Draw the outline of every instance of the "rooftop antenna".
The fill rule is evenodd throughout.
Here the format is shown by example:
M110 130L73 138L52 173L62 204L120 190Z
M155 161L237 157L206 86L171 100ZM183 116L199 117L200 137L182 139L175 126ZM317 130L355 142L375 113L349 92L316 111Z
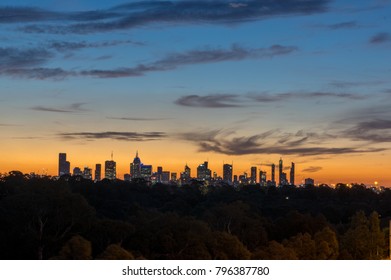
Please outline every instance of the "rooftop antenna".
M111 153L111 159L113 162L113 150Z

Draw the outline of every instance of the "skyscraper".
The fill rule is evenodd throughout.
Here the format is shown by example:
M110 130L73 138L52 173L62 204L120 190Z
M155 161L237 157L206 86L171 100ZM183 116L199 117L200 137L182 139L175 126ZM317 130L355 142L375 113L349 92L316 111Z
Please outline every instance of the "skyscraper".
M116 178L116 162L112 160L108 161L105 161L105 178L109 180L115 180Z
M252 168L251 166L251 173L250 180L250 184L256 184L257 182L257 167L253 166Z
M59 161L58 172L58 176L67 175L65 174L70 174L70 162L66 160L66 153L59 153Z
M275 164L272 164L271 167L271 181L273 186L276 186L275 173Z
M141 176L144 180L149 181L151 180L152 170L152 165L141 165Z
M185 184L189 182L191 178L191 170L186 163L184 170L184 172L181 172L180 175L180 182L181 184Z
M224 164L223 167L223 181L231 185L232 183L233 170L233 166L229 164Z
M92 169L88 167L84 167L83 174L83 178L90 180L92 180Z
M204 181L212 179L211 178L211 171L212 170L208 169L208 163L206 160L204 163L199 165L197 168L197 179L200 180Z
M96 164L95 169L95 179L96 181L100 181L101 179L101 164Z
M279 186L283 185L283 162L282 158L280 158L279 163Z
M132 178L133 179L138 178L142 178L141 173L141 161L139 157L138 156L138 152L137 150L136 155L133 161L130 165L130 174Z
M267 181L266 172L261 170L260 170L259 174L260 178L260 184L261 186L265 186L267 185Z
M292 162L291 164L290 175L290 183L291 185L295 185L295 163Z

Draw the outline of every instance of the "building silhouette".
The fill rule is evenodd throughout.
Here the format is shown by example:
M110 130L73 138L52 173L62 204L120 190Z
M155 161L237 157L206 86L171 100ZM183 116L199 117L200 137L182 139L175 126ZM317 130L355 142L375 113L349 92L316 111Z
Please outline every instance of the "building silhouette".
M211 179L211 171L212 170L208 169L208 163L206 160L204 163L199 165L197 168L197 179L203 181L207 181Z
M280 158L279 163L279 186L282 186L283 184L283 162L282 158ZM286 179L286 174L285 176L285 181Z
M276 186L275 173L275 164L272 164L271 167L271 181L273 186Z
M190 167L186 164L184 170L184 172L181 172L180 175L180 182L181 184L185 184L189 182L191 178L191 171Z
M137 150L136 155L133 161L130 165L130 174L132 178L133 179L142 178L141 173L141 161L139 157L138 156L138 152Z
M233 176L233 165L227 164L223 164L223 181L229 184L232 184Z
M83 178L85 179L92 180L92 169L88 167L84 167L83 174Z
M59 153L59 157L58 172L58 176L66 175L70 175L70 162L66 160L67 156L66 153Z
M260 180L260 185L263 186L267 186L267 175L266 177L267 173L264 171L260 170L259 174Z
M95 179L96 181L100 181L101 179L101 164L96 164L95 167Z
M253 166L252 168L251 166L250 180L250 184L256 184L257 182L257 167Z
M295 185L295 163L292 162L291 164L290 175L290 183L291 185Z
M116 178L116 162L112 160L108 160L110 161L105 161L105 178L109 180L115 180Z

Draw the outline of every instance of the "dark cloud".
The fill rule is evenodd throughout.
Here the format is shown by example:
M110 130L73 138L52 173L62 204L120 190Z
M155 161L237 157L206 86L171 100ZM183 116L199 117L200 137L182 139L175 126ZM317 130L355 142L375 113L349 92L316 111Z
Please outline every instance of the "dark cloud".
M297 50L297 47L289 46L273 45L267 48L261 48L251 49L242 47L237 45L233 45L228 49L207 48L187 51L182 53L172 53L161 59L147 64L140 64L133 67L127 67L105 70L97 69L78 71L71 71L60 68L49 68L41 67L41 65L47 62L54 55L43 49L31 49L23 50L12 48L0 48L0 74L22 78L42 80L46 79L61 80L73 76L89 76L101 78L135 77L144 75L149 72L162 71L169 71L185 65L207 63L215 63L225 61L234 61L246 59L253 59L270 58L276 56L288 54ZM69 42L56 41L51 43L49 47L60 51L73 50L90 47L107 46L113 45L123 42L118 41L103 43Z
M65 107L51 107L39 106L35 106L30 108L31 110L47 112L62 113L73 113L86 111L87 110L82 107L87 103L74 103L70 105Z
M35 24L24 27L23 30L27 32L68 33L81 33L106 32L114 30L129 29L152 24L173 23L179 24L192 23L227 24L266 19L272 17L292 15L307 15L326 11L329 0L292 0L286 1L252 0L233 2L221 0L211 1L202 0L198 1L189 0L185 1L147 1L133 2L117 6L106 10L65 13L46 11L34 8L0 8L0 19L2 23L55 21L59 20L68 21L68 24L56 25L39 25Z
M88 48L98 48L109 47L126 44L140 45L144 45L144 43L127 40L123 41L115 40L116 41L98 42L91 42L81 41L77 42L61 41L52 41L48 44L48 48L54 49L60 52L64 52L71 51Z
M130 121L158 121L167 120L170 118L148 118L132 117L107 117L107 119L119 120Z
M233 137L234 133L231 131L211 130L213 131L208 131L193 133L185 133L178 135L178 138L184 140L192 142L198 146L200 152L213 152L221 154L230 155L266 154L279 154L288 155L309 156L349 154L358 153L366 153L383 151L383 148L371 148L349 147L328 147L319 145L312 145L309 135L305 140L300 136L296 136L298 139L296 145L293 145L294 140L292 138L289 142L279 143L278 141L282 135L275 130L267 131L263 133L250 136Z
M323 169L322 167L318 166L310 166L310 167L303 169L302 172L310 173L314 173L319 171Z
M5 70L14 68L16 69L24 67L29 67L39 65L46 62L54 56L51 53L44 49L40 48L23 49L15 48L0 48L0 72Z
M348 21L346 22L342 22L334 24L329 25L327 26L328 28L333 30L342 29L348 29L355 28L359 27L359 26L356 21Z
M238 96L234 95L222 94L217 94L213 95L202 96L194 95L190 95L181 97L175 101L175 104L183 106L194 107L218 108L225 108L240 107L237 100Z
M367 98L361 95L346 93L323 92L302 92L304 93L296 92L288 92L286 93L269 94L267 93L254 94L248 95L252 100L265 103L270 102L275 102L288 100L293 99L309 99L330 98L338 98L342 99L359 100Z
M373 120L360 122L351 128L344 131L345 136L353 140L360 141L366 141L376 143L384 143L391 142L391 119L375 119Z
M81 75L92 76L102 78L131 77L142 76L148 72L173 70L179 67L192 64L211 63L226 61L234 61L253 58L253 59L268 58L280 55L288 54L297 50L297 48L292 46L288 46L274 45L267 48L249 49L235 45L234 45L229 49L214 49L208 48L204 49L192 50L181 53L173 53L168 55L164 58L147 64L140 64L134 67L128 68L120 68L112 70L89 70L80 72Z
M170 68L174 68L180 65L203 63L208 63L226 61L230 61L241 60L251 58L268 58L280 55L288 54L298 50L298 48L293 46L289 46L273 45L267 48L248 49L237 45L233 45L230 49L213 49L209 48L207 49L193 50L183 53L176 53L168 55L167 57L161 60L156 61L153 65Z
M150 141L162 139L166 137L166 134L163 132L144 132L140 133L136 132L118 132L108 131L106 132L82 132L66 133L62 133L58 134L61 138L69 140L75 140L79 139L90 140L109 139L125 141Z
M34 22L46 21L57 20L61 20L65 19L65 15L61 13L54 12L41 9L32 7L0 7L0 23L11 23Z
M14 77L20 78L40 80L52 79L53 80L62 80L68 77L73 76L77 76L77 72L72 71L68 71L61 68L45 68L42 67L38 68L13 68L7 69L1 72L1 74L3 74Z
M391 41L391 35L390 33L382 32L376 34L370 38L369 42L373 44L380 44L385 43Z

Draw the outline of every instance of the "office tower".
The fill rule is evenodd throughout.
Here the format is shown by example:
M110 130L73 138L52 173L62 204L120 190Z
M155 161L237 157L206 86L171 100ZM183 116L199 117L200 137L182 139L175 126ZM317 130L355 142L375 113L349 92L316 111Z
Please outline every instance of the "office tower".
M283 179L282 181L283 173L282 175L283 171L283 163L282 158L280 158L279 163L279 185L280 187L283 183Z
M186 163L184 170L184 172L181 172L180 175L180 180L181 184L185 184L189 182L191 178L191 170Z
M101 164L96 164L95 169L95 179L96 181L100 181L101 179Z
M162 181L162 179L163 167L159 166L157 168L157 178L156 178L158 183L161 183Z
M275 164L272 164L271 167L271 177L272 185L276 186L275 173Z
M130 174L132 178L132 179L141 178L142 178L141 173L141 161L139 157L138 156L138 152L137 150L136 155L133 161L130 165Z
M232 184L233 168L233 166L229 164L224 164L223 167L223 181L229 184Z
M247 185L248 183L248 179L246 171L243 175L239 175L239 183L242 184Z
M124 173L124 181L131 181L131 177L130 174L126 173L125 175Z
M84 167L83 173L82 177L83 175L83 178L88 180L92 180L92 169L88 167Z
M105 161L105 178L109 180L115 180L116 178L116 162L112 160L108 161Z
M256 184L257 182L257 167L253 166L252 168L251 166L251 173L250 180L250 184Z
M73 170L73 176L82 176L83 174L80 168L79 167L75 167Z
M287 174L284 172L281 173L280 182L280 186L288 185Z
M290 175L290 183L291 185L295 185L295 163L292 162L291 164Z
M266 172L265 172L261 170L260 170L259 174L260 178L260 185L263 186L267 186L267 181Z
M200 180L204 181L212 179L211 178L211 171L212 170L208 169L208 163L206 160L204 163L199 165L197 168L197 179Z
M177 173L176 172L172 172L171 175L171 180L172 182L176 182L177 180Z
M305 181L305 185L308 186L314 186L314 179L310 178L306 178Z
M59 153L59 161L58 172L58 176L67 175L71 174L70 173L70 162L66 160L66 153Z
M161 183L165 184L169 184L170 180L170 172L168 171L162 171L161 178Z
M152 165L141 165L141 178L142 178L147 181L150 181L151 180L152 172Z

